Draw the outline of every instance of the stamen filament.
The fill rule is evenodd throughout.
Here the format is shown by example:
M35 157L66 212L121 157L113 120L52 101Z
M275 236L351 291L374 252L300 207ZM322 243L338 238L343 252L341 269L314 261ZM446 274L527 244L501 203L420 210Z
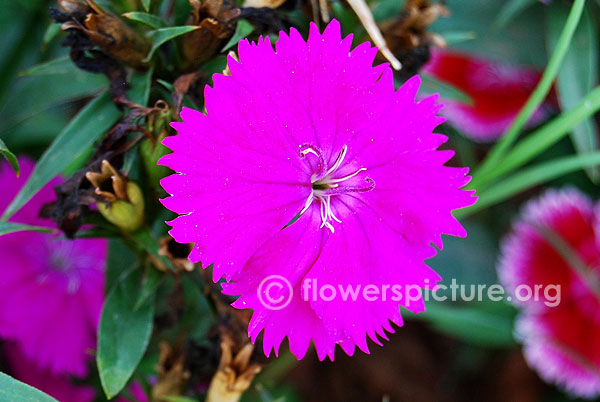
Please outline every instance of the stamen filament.
M341 151L338 155L334 164L326 173L326 176L334 172L340 167L342 163L345 158L347 151L347 147L348 146L344 145Z
M347 180L357 175L363 171L365 171L368 169L364 168L360 168L355 172L351 174L341 178L336 179L332 179L328 180L328 183L339 183Z

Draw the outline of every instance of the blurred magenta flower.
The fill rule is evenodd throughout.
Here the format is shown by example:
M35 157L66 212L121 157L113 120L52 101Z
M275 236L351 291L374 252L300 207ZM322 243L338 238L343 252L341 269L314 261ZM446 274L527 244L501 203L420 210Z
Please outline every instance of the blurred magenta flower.
M3 346L3 355L12 376L46 393L61 402L90 402L95 399L96 393L93 387L82 385L74 385L67 374L56 374L50 371L39 368L36 362L28 358L23 352L18 344L10 342Z
M520 218L514 224L511 234L504 240L499 265L499 273L501 280L513 294L521 286L527 286L519 292L526 296L528 290L540 286L539 297L519 303L524 309L517 322L517 333L524 344L524 351L527 361L546 381L558 384L574 395L584 397L597 397L600 393L600 302L598 289L594 289L600 281L600 225L600 212L585 195L574 189L549 190L541 198L531 201L525 206ZM541 228L546 228L561 236L564 241L591 270L595 283L582 277L571 263L566 261L547 240ZM561 303L549 303L558 293ZM554 289L560 285L560 292L546 292L546 289Z
M423 262L437 252L431 244L442 247L441 233L466 237L466 232L450 212L475 203L473 192L460 189L468 183L467 169L444 166L454 152L436 150L447 138L431 131L443 121L434 96L415 103L421 79L414 77L396 92L388 65L372 66L377 50L365 42L351 51L352 35L342 39L338 21L332 21L322 35L312 23L307 43L296 30L280 34L275 51L267 38L251 44L243 40L239 46L239 62L229 58L230 76L214 75L214 87L205 89L207 115L186 108L182 113L183 123L172 123L179 134L165 139L163 143L174 151L160 161L178 173L161 180L164 188L171 196L163 200L165 207L182 215L170 222L171 234L179 243L196 243L189 257L193 262L214 263L214 281L225 275L224 293L240 296L233 306L255 310L248 329L253 342L264 329L264 351L268 356L273 348L276 354L286 335L292 352L302 359L312 339L320 359L333 358L336 343L350 356L357 346L368 354L367 335L377 343L393 330L390 322L403 325L397 301L382 298L378 301L303 300L301 283L315 278L321 284L374 286L397 285L431 286L442 278ZM290 302L284 309L264 303L261 282L274 276L288 282ZM402 300L399 304L414 312L425 311L419 291L417 301Z
M19 232L0 236L0 259L2 263L2 280L0 286L0 337L17 342L26 357L35 362L43 369L55 374L86 375L88 362L92 355L91 350L95 349L96 331L104 295L104 268L106 260L107 240L101 239L62 240L57 235L33 232ZM18 179L7 163L1 164L0 181L3 191L0 197L0 211L4 210L30 175L34 165L30 159L20 158L21 175ZM52 187L59 183L60 179L55 179L45 187L13 217L11 221L41 226L56 227L49 221L38 217L40 206L54 199Z
M115 402L149 402L149 399L144 390L141 384L137 381L131 382L126 391L122 391L122 395L118 396L115 400Z
M471 98L472 104L450 99L442 99L445 106L441 113L454 126L463 134L477 141L486 142L495 140L505 132L536 86L542 74L535 70L489 60L446 50L435 49L432 53L430 60L423 70L441 81L451 85L460 90ZM552 104L547 100L533 115L528 123L529 126L541 123L548 117Z

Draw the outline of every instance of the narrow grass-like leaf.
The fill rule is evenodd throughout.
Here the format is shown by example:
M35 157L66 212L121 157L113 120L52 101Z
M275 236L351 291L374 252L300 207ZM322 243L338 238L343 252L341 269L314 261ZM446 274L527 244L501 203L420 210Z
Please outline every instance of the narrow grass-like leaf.
M466 342L481 346L506 347L515 346L513 334L513 318L511 314L511 308L507 305L502 312L490 311L483 308L478 308L477 304L468 306L454 307L442 302L429 302L425 312L411 317L429 322L439 331L458 338Z
M152 46L150 51L147 56L143 61L148 62L150 61L155 51L163 44L170 40L195 30L199 28L198 26L191 26L187 25L185 26L181 26L161 28L149 32L145 35L152 41Z
M156 79L156 81L169 91L172 92L174 91L174 88L172 84L164 80L160 79Z
M53 20L49 25L44 34L42 42L43 46L45 46L49 44L61 31L61 24L57 24Z
M508 0L503 4L502 8L498 14L492 25L493 28L497 30L503 29L509 22L521 12L530 6L536 3L537 0Z
M123 14L123 16L133 21L139 22L149 26L155 29L165 27L166 23L159 17L155 15L145 12L131 11L133 12L128 12Z
M37 389L15 379L5 374L0 372L0 401L13 402L11 401L26 402L58 402L57 400Z
M151 89L153 69L151 66L146 72L142 73L137 73L133 74L130 80L131 89L127 92L130 99L134 102L147 106Z
M453 45L464 42L476 39L478 35L473 31L450 31L446 32L441 32L439 33L444 39L447 45Z
M114 105L107 92L87 104L57 137L40 158L27 182L3 213L2 220L6 220L15 213L28 201L47 183L69 165L72 160L108 130L117 120L122 115Z
M26 70L19 73L20 76L37 76L44 75L65 74L69 74L77 71L77 67L76 67L68 56L64 56L47 62L35 65L31 67Z
M237 23L235 31L233 35L227 43L222 50L223 52L228 50L238 44L239 41L245 38L249 35L254 31L254 26L250 23L244 19L240 19Z
M598 80L598 41L597 32L589 12L585 9L580 21L564 61L558 73L556 84L558 99L562 110L568 110L574 107L584 96L590 92ZM597 128L592 118L588 118L574 127L571 135L571 139L577 152L582 153L592 152L598 149ZM564 25L569 6L561 2L553 2L547 9L546 29L547 35L547 46L550 51L555 48L560 32L560 27ZM600 177L600 171L596 168L591 168L586 170L592 181L597 182Z
M481 171L475 173L471 186L479 190L489 184L494 180L520 167L537 156L564 137L569 134L574 127L600 110L600 87L597 87L582 99L577 106L546 124L534 132L530 134L516 145L494 170L489 171L483 176Z
M490 171L495 169L508 150L517 139L521 131L526 123L535 111L542 103L549 92L557 75L562 62L567 52L585 6L585 0L575 0L572 7L564 27L561 32L556 48L552 54L540 81L533 92L504 135L495 145L487 156L483 163L478 169L476 173L485 174ZM473 188L476 183L472 183L468 187Z
M141 0L142 5L144 9L146 12L150 12L151 0Z
M20 167L18 161L16 157L8 148L4 142L0 138L0 152L3 156L9 163L15 172L18 177L20 173Z
M587 167L600 165L600 152L588 154L582 154L565 157L531 167L523 170L506 178L484 190L479 192L479 198L476 204L470 207L456 211L454 214L457 218L463 218L483 209L501 202L525 190L570 173Z
M23 224L11 222L0 222L0 236L7 234L23 231L31 231L49 233L53 232L53 229L50 228L34 226Z
M134 307L139 297L141 276L140 270L136 269L124 276L110 292L103 307L99 327L98 340L97 364L103 389L109 399L118 394L125 386L145 353L152 331L154 306L153 299L149 300L137 309Z

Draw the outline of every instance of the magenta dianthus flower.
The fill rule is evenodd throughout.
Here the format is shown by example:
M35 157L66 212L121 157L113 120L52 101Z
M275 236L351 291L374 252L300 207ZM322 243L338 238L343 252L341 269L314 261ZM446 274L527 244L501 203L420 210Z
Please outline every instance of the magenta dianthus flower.
M96 393L93 387L85 385L78 385L73 383L67 374L56 374L46 369L42 369L38 367L35 361L28 358L17 343L8 342L3 349L3 356L11 375L15 378L46 393L61 402L91 402L95 400Z
M393 329L390 323L403 324L397 301L391 301L391 292L373 302L361 297L354 301L306 299L318 285L374 287L397 285L432 286L441 278L423 262L436 253L431 244L442 247L441 233L465 237L466 233L450 212L475 203L472 191L460 190L468 182L467 169L444 166L454 152L436 150L447 138L431 131L442 122L435 96L414 102L421 81L416 76L395 91L391 69L386 65L372 66L377 50L365 42L351 51L352 35L342 39L338 21L332 21L322 35L312 23L308 42L293 28L289 35L282 32L274 50L268 39L260 39L256 44L243 41L239 44L239 63L229 57L230 76L214 75L214 87L205 88L206 115L189 109L182 111L183 123L172 123L179 134L165 139L163 143L174 151L160 161L177 172L160 182L171 196L163 200L165 207L181 215L169 223L174 227L170 232L177 242L195 244L189 260L214 265L214 281L225 276L224 293L240 296L232 306L255 310L248 330L253 342L264 329L263 349L268 356L288 336L291 352L302 359L312 339L320 359L333 356L336 344L351 355L357 347L368 353L367 335L378 344ZM420 294L416 301L400 300L401 305L416 313L425 309ZM282 281L266 287L262 286L269 278ZM285 305L274 305L285 299Z
M2 278L0 285L0 337L16 342L28 359L36 362L40 368L56 374L69 374L83 377L87 372L87 364L91 357L90 351L95 348L96 330L104 297L104 267L106 260L107 243L105 239L60 240L58 235L33 232L19 232L0 236L0 259L2 263ZM20 157L21 175L18 179L8 163L3 163L0 172L0 184L3 190L0 200L0 211L4 210L31 173L34 163L28 159ZM40 208L44 203L53 201L54 197L52 187L60 183L60 179L55 179L46 186L10 220L16 222L49 227L56 227L49 220L38 218Z

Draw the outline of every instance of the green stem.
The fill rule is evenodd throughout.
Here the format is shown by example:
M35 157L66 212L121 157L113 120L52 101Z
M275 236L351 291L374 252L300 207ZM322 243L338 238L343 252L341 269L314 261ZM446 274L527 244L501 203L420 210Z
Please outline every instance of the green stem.
M543 101L550 90L559 70L561 64L569 48L572 38L584 9L585 0L575 0L570 12L566 23L561 33L555 49L551 57L539 83L505 134L489 153L486 159L475 174L472 182L469 188L476 188L479 181L478 177L486 174L490 171L494 169L511 146L516 140L520 132L531 116Z

